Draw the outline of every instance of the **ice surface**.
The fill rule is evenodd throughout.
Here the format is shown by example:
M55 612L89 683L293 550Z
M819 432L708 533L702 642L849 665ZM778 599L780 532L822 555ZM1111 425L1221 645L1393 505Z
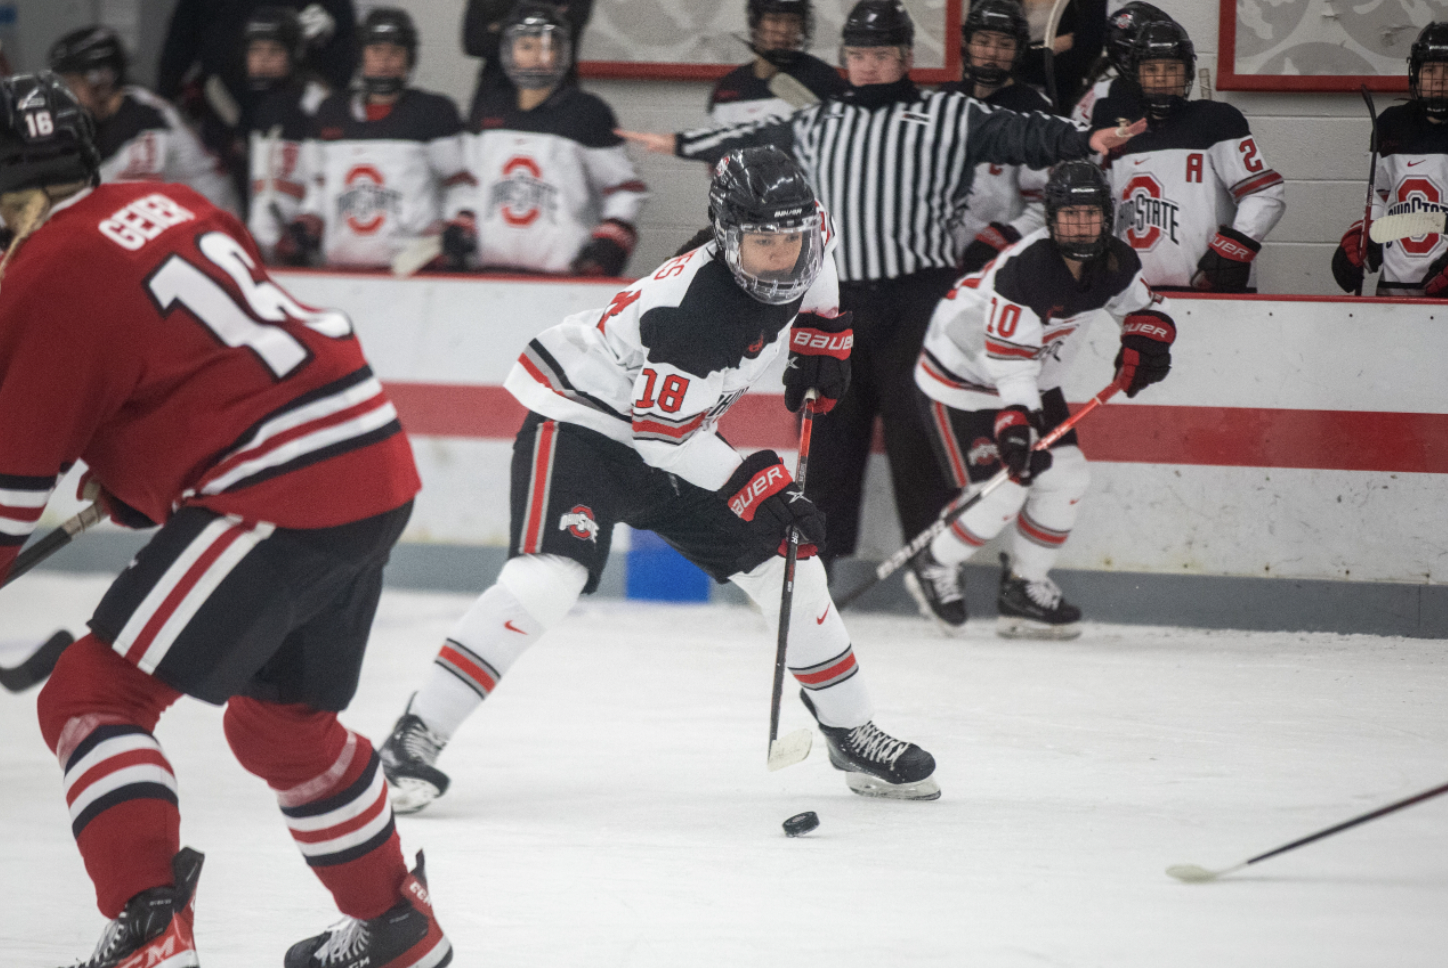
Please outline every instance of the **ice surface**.
M441 758L454 788L425 814L398 820L406 849L426 848L435 902L462 968L501 966L769 966L838 968L904 965L1303 968L1443 966L1448 943L1448 797L1429 802L1203 885L1178 884L1163 872L1173 862L1226 866L1444 780L1448 770L1448 660L1442 641L1093 626L1075 643L1003 642L983 623L964 641L943 640L922 620L848 616L882 727L934 752L944 797L928 804L867 800L850 794L818 743L807 763L772 774L764 769L773 645L760 618L745 608L586 604L520 662ZM237 767L222 740L219 710L186 699L163 718L158 734L179 775L184 842L206 852L196 928L205 968L276 967L286 946L336 919L328 897L299 859L265 785ZM38 736L33 693L0 696L1 967L50 968L89 953L103 926L68 830L57 769ZM388 592L358 697L344 720L375 739L385 735L467 597ZM8 665L62 624L78 631L105 580L34 574L0 595L0 661ZM804 809L819 812L819 830L788 840L779 824ZM792 696L780 726L785 733L810 722Z

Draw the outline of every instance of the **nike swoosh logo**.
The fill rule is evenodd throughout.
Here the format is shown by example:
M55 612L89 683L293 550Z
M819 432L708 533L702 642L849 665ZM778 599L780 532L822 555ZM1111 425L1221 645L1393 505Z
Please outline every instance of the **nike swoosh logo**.
M1425 159L1414 162L1407 162L1406 165L1408 167L1412 167L1422 163L1427 160Z
M1134 161L1134 165L1138 166L1144 163L1148 159L1142 158L1144 159L1139 159Z
M514 626L510 619L509 621L505 621L505 628L516 633L525 635L529 633Z
M817 620L816 618L817 625L822 625L829 613L831 606L830 604L827 604L825 611Z

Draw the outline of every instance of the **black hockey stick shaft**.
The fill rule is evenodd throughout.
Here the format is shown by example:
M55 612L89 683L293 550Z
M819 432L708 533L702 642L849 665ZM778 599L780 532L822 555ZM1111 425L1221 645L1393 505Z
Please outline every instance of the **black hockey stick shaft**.
M771 752L778 735L788 640L788 632L791 613L800 534L798 527L791 526L788 530L784 577L781 599L770 713L769 748ZM805 486L814 413L811 407L817 393L812 389L807 392L803 409L795 482L802 494Z
M1365 205L1359 248L1359 264L1363 271L1363 278L1359 279L1355 292L1355 296L1362 296L1367 261L1366 257L1371 223L1371 212L1375 189L1376 168L1379 148L1377 130L1377 116L1373 97L1365 82L1361 87L1361 94L1369 112L1371 124L1370 143L1370 168L1366 194Z
M870 579L836 600L836 608L843 609L902 567L967 511L1010 479L1009 471L1004 468L974 492L963 492L950 502L932 524L878 565ZM1113 381L1067 419L1037 441L1033 450L1046 450L1068 433L1082 420L1123 388L1118 382Z
M1448 783L1419 793L1310 835L1249 859L1244 864L1250 865L1297 848L1394 812L1436 797L1448 792Z
M0 584L0 588L5 587L44 561L101 520L106 515L99 501L87 507L26 549L16 558L9 573Z
M11 692L21 692L42 681L50 675L64 650L74 641L74 637L66 630L58 630L38 649L24 661L12 668L0 668L0 686Z

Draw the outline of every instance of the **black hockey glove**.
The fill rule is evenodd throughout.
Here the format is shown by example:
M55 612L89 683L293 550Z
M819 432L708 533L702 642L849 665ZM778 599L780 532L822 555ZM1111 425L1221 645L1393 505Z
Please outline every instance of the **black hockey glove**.
M850 383L850 355L853 347L852 312L846 311L831 318L812 313L800 313L792 324L789 355L783 377L785 406L793 413L799 410L809 389L814 388L819 396L809 406L815 414L828 412L844 395Z
M1039 437L1039 429L1042 419L1040 411L1032 412L1022 405L1013 405L998 411L994 425L995 439L1000 461L1018 483L1028 486L1035 477L1045 472L1052 465L1052 456L1048 450L1036 451L1032 449Z
M749 455L718 492L734 514L747 523L761 545L784 554L790 526L798 527L801 534L801 555L813 554L825 539L825 521L823 513L804 495L774 451L764 450Z
M1127 316L1122 327L1121 347L1114 362L1118 382L1128 397L1133 397L1147 386L1165 379L1169 372L1171 363L1170 347L1176 336L1175 324L1166 314L1153 310L1145 310Z
M1430 266L1425 274L1423 282L1424 294L1432 298L1442 298L1448 294L1448 252L1437 258Z
M472 212L461 212L444 227L441 239L442 251L449 268L456 270L464 268L468 257L477 251L477 242L476 219Z
M958 268L962 272L967 274L977 272L995 258L1008 246L1020 240L1021 236L1020 232L1010 225L993 221L989 226L977 234L973 241L967 246L962 254Z
M1198 263L1197 270L1191 281L1192 287L1199 290L1228 293L1246 292L1250 281L1251 265L1262 245L1248 236L1227 226L1221 226Z
M1332 271L1336 282L1344 292L1355 292L1362 284L1365 271L1375 272L1379 269L1382 259L1382 244L1368 241L1365 251L1362 247L1363 221L1358 219L1342 237L1332 260Z
M282 264L292 266L308 266L320 249L323 226L321 219L314 215L307 214L299 217L287 226L275 247L275 258Z
M622 273L636 240L637 235L633 227L617 219L610 219L598 224L589 240L572 263L571 270L574 275L616 277Z

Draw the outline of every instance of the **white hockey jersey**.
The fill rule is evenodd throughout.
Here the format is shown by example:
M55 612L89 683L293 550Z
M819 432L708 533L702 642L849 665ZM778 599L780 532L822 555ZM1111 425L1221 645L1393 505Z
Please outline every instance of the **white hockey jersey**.
M248 209L248 229L268 259L286 227L300 214L307 187L301 164L302 149L317 111L329 92L315 81L278 88L267 92L255 107L250 120L249 147L249 169L250 201Z
M1090 127L1094 116L1094 108L1096 103L1104 99L1110 94L1111 85L1118 79L1113 75L1098 80L1082 95L1069 115L1069 119L1080 127L1085 128Z
M505 387L528 409L553 419L579 424L634 448L645 462L711 491L722 487L743 459L716 431L717 421L767 370L787 345L790 325L799 311L829 316L838 315L838 279L834 266L834 233L826 229L826 249L819 277L801 300L778 306L762 304L739 287L711 242L674 259L615 295L609 307L573 315L532 340L505 380Z
M648 193L621 139L613 132L618 124L612 111L604 101L571 85L560 88L548 100L529 111L518 110L512 89L484 100L472 122L466 150L468 168L477 184L471 207L477 217L479 241L478 264L485 268L512 268L545 273L566 273L601 221L613 219L635 227Z
M1411 102L1406 105L1394 105L1383 111L1378 120L1379 156L1375 185L1377 192L1373 205L1373 217L1416 211L1448 210L1448 124L1432 124L1420 107ZM1432 263L1448 251L1448 245L1440 233L1384 243L1377 292L1382 295L1401 296L1422 295L1425 278Z
M114 115L96 124L96 145L101 156L100 175L103 182L132 181L157 181L184 184L206 197L212 204L234 214L238 211L236 193L219 160L209 152L168 102L139 86L125 86L120 106Z
M734 69L717 81L710 94L708 112L712 124L721 126L749 123L770 119L781 119L792 115L798 108L774 94L770 89L768 81L757 78L752 61ZM836 69L818 58L804 54L785 71L820 100L824 100L848 86Z
M1149 309L1168 314L1168 304L1145 283L1140 260L1129 246L1114 237L1086 289L1072 275L1044 227L1006 250L984 270L961 279L937 307L928 328L914 373L917 386L931 399L960 410L996 410L1013 404L1039 410L1042 392L1059 387L1082 345L1092 314L1103 309L1121 323L1128 315Z
M329 265L383 267L414 238L438 229L440 220L455 218L471 201L472 178L465 168L462 121L453 102L441 95L409 88L384 116L369 119L369 107L359 93L336 93L323 102L313 122L313 134L304 145L303 164L309 185L301 211L323 219L322 253Z
M1158 122L1113 153L1106 166L1118 205L1116 231L1141 257L1146 279L1153 287L1190 288L1198 263L1221 225L1227 225L1260 243L1285 212L1285 188L1282 177L1267 165L1239 109L1221 102L1199 100L1186 102L1165 121ZM1144 105L1132 93L1116 93L1094 105L1093 130L1116 125L1119 118L1138 119L1145 115Z

